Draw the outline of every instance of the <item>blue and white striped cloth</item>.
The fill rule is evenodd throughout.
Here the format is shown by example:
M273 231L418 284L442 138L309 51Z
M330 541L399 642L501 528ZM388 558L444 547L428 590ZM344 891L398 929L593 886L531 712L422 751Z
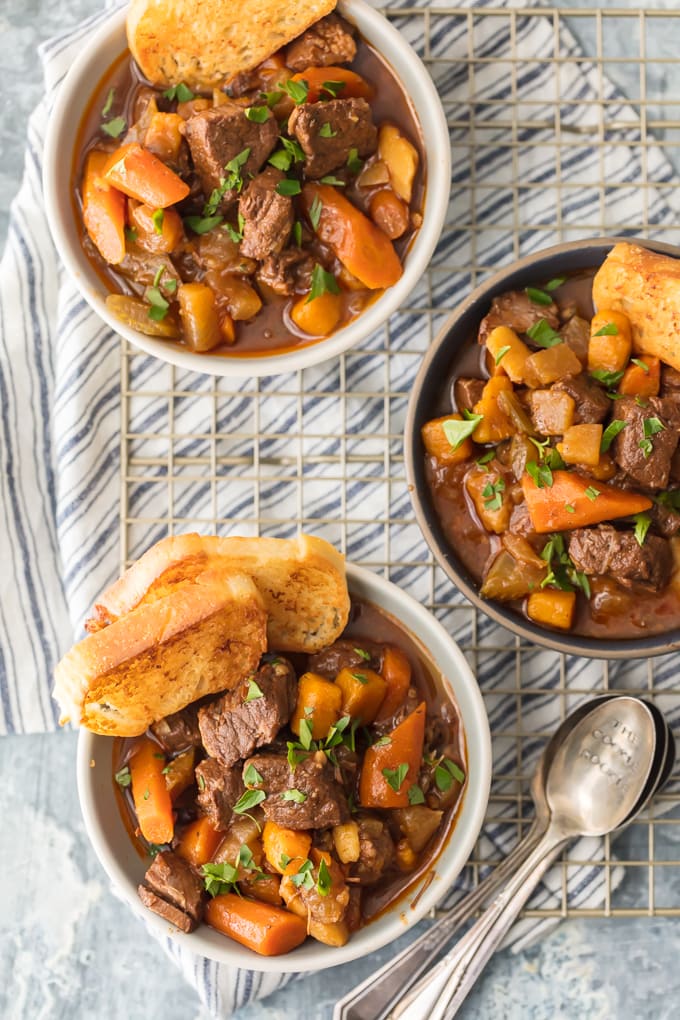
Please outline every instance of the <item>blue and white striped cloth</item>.
M119 556L120 342L91 312L57 262L46 225L40 182L44 129L56 89L87 35L107 16L103 13L84 22L77 31L54 38L41 48L47 94L29 122L25 177L12 211L7 248L0 269L0 442L2 498L0 502L0 586L0 733L30 733L57 729L57 710L49 695L54 664L78 632L95 597L117 573ZM672 171L659 149L646 147L646 173L657 185L649 201L635 185L641 179L640 126L634 111L588 62L534 63L512 80L507 62L513 48L530 56L553 53L554 29L551 18L518 16L514 37L495 19L475 25L476 56L490 58L475 67L475 100L502 102L561 95L561 129L576 131L590 122L596 101L609 100L608 117L619 125L616 146L565 150L561 162L562 205L560 213L568 237L578 237L578 224L598 218L613 232L646 215L651 225L678 222L678 205ZM168 939L165 947L216 1018L287 983L292 978L232 971L183 952ZM436 271L439 265L464 264L468 231L446 230L433 261L432 294L435 305L452 308L470 286L469 276ZM521 155L528 189L522 197L524 222L555 223L552 192L536 187L554 173L554 153L535 147ZM470 107L469 76L462 61L437 70L437 86L453 118ZM568 884L570 906L598 906L604 896L605 869L572 867ZM508 150L490 141L472 156L476 183L512 181ZM466 20L439 17L431 23L430 54L467 54ZM477 232L476 262L493 267L513 257L512 230L497 229ZM478 195L477 220L490 227L512 220L514 195L498 187ZM452 129L454 160L451 225L457 223L456 197L468 181L467 134L463 115ZM525 732L550 732L558 722L557 700L549 693L524 707ZM478 680L487 693L513 671L514 653L490 651L478 662ZM580 689L597 689L601 666L569 658L565 665L567 687L573 678ZM555 687L555 660L539 653L529 661L531 686ZM484 854L498 857L508 851L507 826L486 827L482 842ZM552 875L537 894L534 906L560 907L561 877ZM614 187L601 194L597 189L573 188L597 162ZM408 534L392 540L392 558L416 561L423 551ZM516 767L515 751L498 741L494 748L495 775L511 774ZM524 920L512 930L510 941L518 947L552 921ZM508 717L508 697L488 699L492 730L503 730ZM666 657L655 668L656 690L672 685L679 658ZM550 230L535 230L520 240L524 253L557 240ZM602 859L601 841L581 841L574 849L575 861ZM358 389L380 391L383 366L372 374L369 354ZM469 617L453 615L447 622L457 639L470 644ZM403 27L418 50L423 50L422 21L414 30L405 18ZM408 392L417 365L409 362L395 388ZM577 44L563 32L560 42L562 56L579 56ZM322 412L341 428L340 404L329 403ZM622 664L627 677L645 677L646 664ZM405 315L391 325L393 336L410 337ZM546 99L546 142L552 137L553 100ZM478 638L493 647L491 623L483 620ZM524 742L524 754L537 757L542 741ZM152 380L158 365L147 358L140 373ZM478 130L492 106L474 108ZM368 531L361 539L368 548L383 537ZM406 489L393 497L398 507L407 507ZM673 721L679 716L677 705L663 705ZM614 867L607 878L615 886L622 871ZM439 603L451 595L444 587L434 593ZM153 417L148 415L143 432L154 431ZM185 388L200 390L199 376ZM191 418L190 400L182 411Z

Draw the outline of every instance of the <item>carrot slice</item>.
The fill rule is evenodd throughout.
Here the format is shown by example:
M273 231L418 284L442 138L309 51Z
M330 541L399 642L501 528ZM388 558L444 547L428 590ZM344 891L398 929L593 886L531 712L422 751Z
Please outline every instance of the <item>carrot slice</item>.
M652 500L640 494L608 485L580 473L557 470L552 472L553 485L539 488L532 477L527 472L522 476L521 483L533 528L538 534L577 528L635 514L649 509L652 505Z
M207 817L200 817L188 825L182 834L176 849L177 854L194 866L199 866L210 862L224 834L215 829Z
M369 289L379 289L391 286L401 277L403 271L401 262L389 238L369 219L336 189L330 185L307 183L303 188L301 197L302 205L320 240L329 247L350 273Z
M244 898L232 893L226 893L213 898L207 905L205 919L209 925L260 955L267 956L282 955L299 946L307 937L307 921L283 908Z
M374 96L374 88L357 73L347 68L335 66L326 67L310 67L293 75L291 80L297 82L304 80L308 86L306 102L311 103L316 102L320 99L324 100L354 98L363 98L369 100ZM328 83L328 88L323 89L324 83Z
M127 143L115 151L109 158L108 167L104 176L105 180L130 197L134 198L154 208L166 208L182 200L189 194L190 188L182 179L153 154L137 143Z
M131 758L129 764L133 800L140 830L145 839L155 844L164 844L172 841L174 830L174 821L171 798L163 772L166 761L157 744L145 737Z
M424 701L389 734L386 742L370 746L365 753L359 784L360 804L365 807L386 808L405 807L409 806L408 791L418 780L422 757L426 711L426 706Z
M89 236L106 262L113 265L119 264L124 258L126 253L124 227L125 229L126 200L123 193L107 184L102 177L109 157L107 153L94 150L88 154L85 166L82 188L83 202L83 219Z
M388 645L384 650L381 673L387 684L387 691L376 717L376 722L388 719L395 713L405 700L411 680L411 667L407 656L398 648Z

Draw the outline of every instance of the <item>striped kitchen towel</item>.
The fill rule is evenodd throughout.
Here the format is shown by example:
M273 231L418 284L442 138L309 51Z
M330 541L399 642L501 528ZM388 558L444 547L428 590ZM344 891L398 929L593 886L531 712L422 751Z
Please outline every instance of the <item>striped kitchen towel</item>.
M473 616L442 576L425 567L428 553L416 528L398 523L411 516L404 476L384 471L341 489L316 476L316 458L355 436L391 444L402 428L406 401L427 336L417 305L449 310L470 290L473 232L475 264L490 268L560 239L553 224L560 223L565 240L592 233L594 221L607 233L625 233L631 223L647 223L649 235L678 220L678 185L660 148L642 144L638 114L590 62L582 59L575 40L563 30L556 38L552 17L518 11L516 18L467 16L466 7L482 11L487 4L475 2L442 13L422 0L423 13L398 16L397 24L429 65L450 120L454 160L450 216L423 290L389 325L389 343L372 337L360 356L318 366L302 378L238 382L214 396L211 381L194 374L174 375L172 434L178 435L175 461L202 462L213 414L219 434L244 432L249 415L258 423L263 468L285 455L297 428L306 483L269 484L265 471L254 504L246 495L238 467L225 475L219 519L255 517L278 510L279 534L294 533L301 519L320 535L333 517L357 520L343 535L348 556L357 561L380 560L390 548L391 577L421 600L450 606L441 619L461 644L483 647L474 663L494 733L494 775L500 783L531 767L565 703L558 692L575 688L569 707L601 686L602 665L537 649L523 651L522 670L504 632L482 617L473 638ZM30 120L24 180L12 210L8 242L0 272L0 425L1 475L0 733L29 733L56 729L57 710L49 695L55 660L81 631L87 609L120 568L120 342L92 313L59 266L47 231L40 182L44 130L57 87L88 34L107 16L104 12L41 47L47 94ZM133 557L166 532L172 522L215 518L211 485L173 483L173 509L168 509L167 476L151 477L151 469L127 489L128 551ZM124 423L139 463L157 464L167 446L168 377L164 366L137 354L128 363L127 387L140 395L129 401ZM287 983L291 977L234 971L192 956L167 939L165 947L216 1018ZM568 905L596 908L622 872L580 864L569 868ZM498 810L482 832L481 856L496 859L509 851L516 829ZM646 663L624 662L610 665L611 685L641 687L651 677ZM559 871L548 876L532 905L560 908L562 889ZM680 663L676 655L655 662L653 680L656 693L670 687ZM518 762L518 740L504 735L516 727L522 681L539 691L522 708L522 762ZM514 123L513 147L494 113L511 102L527 106ZM573 861L597 861L604 854L601 841L582 841L573 849ZM561 153L558 177L554 150L556 95L561 136L582 141ZM542 929L534 918L514 928L509 940L517 947ZM226 461L241 464L250 441L235 440ZM672 723L680 721L680 706L662 703ZM607 103L607 132L599 132L600 103ZM656 186L649 194L638 186L644 172ZM400 395L386 408L385 381ZM553 54L559 46L560 65L533 57ZM517 800L507 796L507 819L517 810ZM323 396L305 401L300 395L312 388ZM359 975L353 964L346 969L348 985ZM520 201L524 228L514 231ZM468 878L463 877L453 895L462 895ZM599 173L608 187L591 184Z

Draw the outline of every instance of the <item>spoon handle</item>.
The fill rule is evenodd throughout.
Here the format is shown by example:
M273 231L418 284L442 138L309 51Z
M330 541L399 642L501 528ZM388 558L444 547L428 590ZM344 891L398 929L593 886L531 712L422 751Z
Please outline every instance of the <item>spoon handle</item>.
M390 1015L391 1020L450 1020L456 1013L484 967L502 941L521 909L545 873L567 841L562 834L549 829L532 849L493 901L480 917L449 953L401 999Z
M546 822L535 820L524 838L518 843L503 861L481 881L479 885L448 910L444 911L424 933L336 1003L333 1013L333 1020L382 1020L388 1013L391 1005L401 997L445 947L451 937L489 897L493 895L514 871L527 852L536 844L545 830Z

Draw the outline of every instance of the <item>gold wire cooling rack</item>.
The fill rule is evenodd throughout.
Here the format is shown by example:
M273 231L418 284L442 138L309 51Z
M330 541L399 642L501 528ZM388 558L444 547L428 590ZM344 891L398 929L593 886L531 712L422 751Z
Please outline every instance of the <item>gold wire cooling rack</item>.
M454 162L451 206L442 239L429 270L404 309L359 351L353 350L327 364L277 378L232 381L186 373L123 347L121 370L121 556L124 566L164 534L195 529L205 533L291 535L304 528L333 542L354 561L386 575L431 608L464 649L482 687L493 733L494 777L484 833L467 868L471 883L524 833L532 813L528 781L541 746L559 720L582 698L605 690L652 696L669 717L680 703L680 686L668 657L640 663L584 661L534 648L487 620L454 591L429 554L415 523L406 488L401 438L407 398L421 358L450 309L480 279L499 264L554 242L621 232L662 238L675 228L669 156L680 156L680 102L664 89L674 53L649 55L650 24L655 21L655 39L679 40L680 11L425 6L385 10L424 59L436 83L449 120ZM555 897L525 912L532 917L680 915L680 785L671 783L657 799L656 807L618 839L613 852L607 839L597 860L564 859ZM586 865L600 892L584 898L571 880ZM611 82L624 77L628 102ZM611 38L619 40L616 54L609 52Z

